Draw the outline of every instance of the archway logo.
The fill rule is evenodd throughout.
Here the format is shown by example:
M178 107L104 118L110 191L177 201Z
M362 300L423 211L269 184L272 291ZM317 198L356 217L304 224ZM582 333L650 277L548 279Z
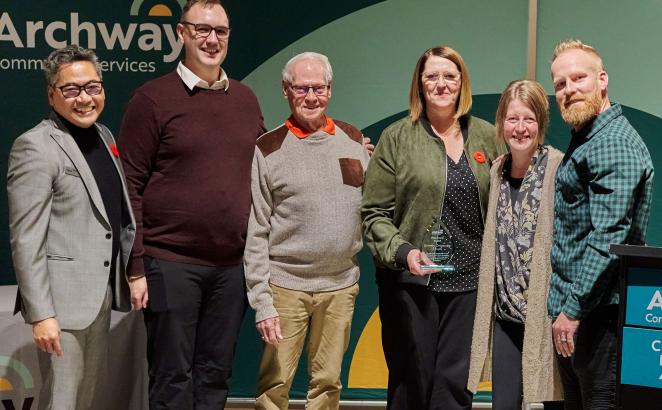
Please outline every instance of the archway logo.
M20 382L25 390L29 390L34 388L34 379L29 369L19 360L6 356L0 356L0 392L12 391L17 387L15 383ZM15 379L14 375L18 375L19 380ZM8 369L12 369L9 372Z
M151 6L147 14L148 16L157 17L173 16L174 14L170 7L167 5L162 3L158 3ZM131 5L130 12L130 16L138 16L140 12L141 7L146 0L134 0ZM186 0L176 0L182 8L185 4Z

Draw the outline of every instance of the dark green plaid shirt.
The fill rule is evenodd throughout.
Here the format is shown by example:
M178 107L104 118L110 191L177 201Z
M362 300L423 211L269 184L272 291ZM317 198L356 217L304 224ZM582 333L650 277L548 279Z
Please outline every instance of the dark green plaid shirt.
M620 104L614 104L581 130L573 133L570 145L556 176L555 212L551 260L553 272L551 277L548 304L549 315L555 319L562 311L571 318L582 319L597 306L618 303L618 258L608 252L608 244L644 244L652 197L653 167L650 155L642 139L624 116Z

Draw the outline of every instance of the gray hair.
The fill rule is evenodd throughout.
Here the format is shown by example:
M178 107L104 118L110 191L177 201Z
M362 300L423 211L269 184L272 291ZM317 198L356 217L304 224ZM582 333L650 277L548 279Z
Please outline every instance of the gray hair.
M292 69L297 62L305 60L312 60L321 63L324 68L325 79L328 85L332 82L333 75L333 71L330 63L328 57L322 54L314 52L303 52L291 58L285 65L282 71L282 80L291 84L293 81Z
M79 61L86 61L92 63L100 79L102 79L102 71L97 57L94 51L81 47L75 44L71 44L63 48L55 50L44 60L43 68L48 86L54 86L58 80L59 72L60 68L64 65Z

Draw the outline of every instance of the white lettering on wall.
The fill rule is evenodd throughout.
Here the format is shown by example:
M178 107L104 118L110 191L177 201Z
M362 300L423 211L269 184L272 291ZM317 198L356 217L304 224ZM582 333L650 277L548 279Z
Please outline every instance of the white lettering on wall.
M35 22L29 20L26 24L27 47L28 48L35 48L35 41L36 35L39 30L43 30L43 21L39 21Z
M103 45L108 51L117 48L127 51L134 46L143 51L163 51L166 43L170 48L162 57L165 63L173 62L178 58L184 45L179 39L173 24L158 25L153 23L133 23L125 24L100 22L80 21L79 14L74 12L70 13L68 22L62 21L25 21L25 40L21 37L8 12L3 12L0 18L0 42L11 42L14 48L36 48L37 41L41 40L38 36L43 32L43 41L52 48L62 48L69 42L75 43L87 48L96 49L98 44L97 38L100 34Z
M95 27L92 23L88 22L79 23L78 13L72 13L71 18L71 44L81 44L80 37L80 32L84 30L87 34L87 48L96 49L96 32Z
M178 41L178 36L175 31L171 25L164 25L164 30L169 44L172 50L170 54L164 56L164 62L167 63L175 61L178 57L183 47L183 42Z
M649 304L647 308L647 310L651 310L655 307L662 309L662 293L658 290L657 289Z
M23 44L20 38L8 13L4 12L0 18L0 41L10 41L14 43L14 47L19 48L23 48ZM7 31L7 33L4 32Z
M65 40L59 40L55 39L54 33L58 30L62 31L66 31L67 27L65 22L61 21L54 21L46 26L45 33L45 39L47 44L51 47L56 49L65 47L67 44L66 38Z

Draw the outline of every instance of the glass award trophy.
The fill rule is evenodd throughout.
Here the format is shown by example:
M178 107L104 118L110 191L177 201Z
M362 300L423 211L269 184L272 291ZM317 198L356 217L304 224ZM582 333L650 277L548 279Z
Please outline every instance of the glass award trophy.
M424 242L421 250L428 256L432 263L427 265L421 265L421 270L439 271L442 273L451 273L455 272L455 267L452 263L454 248L452 238L450 233L446 227L435 217L435 222L428 230L429 232L428 239Z

